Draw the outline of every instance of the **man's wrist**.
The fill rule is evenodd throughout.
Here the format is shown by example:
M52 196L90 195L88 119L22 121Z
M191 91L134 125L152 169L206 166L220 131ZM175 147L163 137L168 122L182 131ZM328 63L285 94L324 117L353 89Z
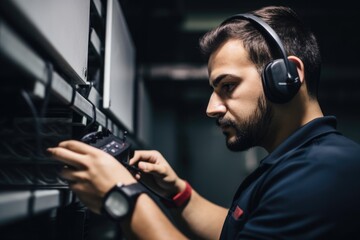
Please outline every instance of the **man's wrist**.
M128 216L132 214L135 205L138 197L143 193L147 192L145 188L140 184L140 183L137 182L127 185L120 183L117 184L106 193L103 199L102 209L101 212L106 215L111 219L115 221L120 221Z
M180 191L172 196L166 200L163 201L164 204L169 207L183 207L187 204L191 197L192 189L191 185L186 181L183 181L183 186L178 189L182 189Z
M178 193L174 196L173 195L172 200L175 206L177 207L181 207L185 205L190 199L192 191L192 188L190 184L186 181L184 181L185 183L185 187L182 191Z

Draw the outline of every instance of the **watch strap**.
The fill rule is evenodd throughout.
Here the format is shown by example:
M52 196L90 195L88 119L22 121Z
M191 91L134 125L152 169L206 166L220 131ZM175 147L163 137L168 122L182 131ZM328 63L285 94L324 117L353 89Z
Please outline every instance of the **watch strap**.
M122 185L118 188L121 188L121 192L122 191L134 201L135 201L140 194L143 193L147 192L147 189L141 184L137 182L132 184L126 185Z

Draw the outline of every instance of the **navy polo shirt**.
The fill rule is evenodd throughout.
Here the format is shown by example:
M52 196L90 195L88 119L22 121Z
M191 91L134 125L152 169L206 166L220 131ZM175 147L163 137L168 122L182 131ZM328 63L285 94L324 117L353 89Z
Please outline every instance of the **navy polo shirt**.
M329 116L315 119L300 128L289 137L270 154L260 162L259 167L243 181L235 195L222 229L221 239L299 239L303 240L316 239L360 239L360 146L356 143L340 134L336 129L336 118Z

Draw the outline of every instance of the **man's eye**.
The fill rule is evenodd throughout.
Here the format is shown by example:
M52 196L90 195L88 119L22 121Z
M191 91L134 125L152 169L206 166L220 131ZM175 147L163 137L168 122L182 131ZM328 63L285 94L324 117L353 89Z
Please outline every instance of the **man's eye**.
M224 91L228 93L232 91L234 89L235 85L234 83L224 83L222 86L223 91Z

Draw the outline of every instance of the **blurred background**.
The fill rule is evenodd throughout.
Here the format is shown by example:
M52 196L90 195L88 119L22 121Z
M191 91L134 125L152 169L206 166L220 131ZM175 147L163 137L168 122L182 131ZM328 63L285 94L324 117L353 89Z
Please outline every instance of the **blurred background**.
M317 36L322 54L323 62L319 98L324 114L337 116L339 129L343 134L360 143L360 36L358 32L358 11L349 0L338 2L304 0L300 1L282 0L277 1L151 0L0 0L0 105L2 112L0 120L0 235L7 239L120 239L121 235L104 219L90 215L68 188L68 184L56 175L60 165L45 156L44 149L66 139L78 139L88 132L107 130L131 143L133 149L152 149L159 150L182 178L187 179L199 193L210 200L225 207L229 206L233 195L243 179L256 168L258 163L267 154L262 148L254 148L242 153L229 152L225 144L225 138L212 119L208 118L205 112L211 91L208 83L207 64L199 52L198 41L203 34L233 14L242 13L269 5L282 5L292 7ZM20 227L25 230L21 232L17 231Z

